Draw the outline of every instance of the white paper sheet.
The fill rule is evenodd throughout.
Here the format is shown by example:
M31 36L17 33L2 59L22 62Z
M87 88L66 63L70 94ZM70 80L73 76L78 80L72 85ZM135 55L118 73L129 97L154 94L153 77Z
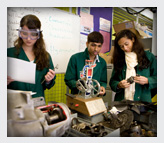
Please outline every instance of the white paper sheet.
M9 76L16 81L18 81L22 82L35 84L35 79L36 65L35 63L29 62L22 60L14 58L8 57L7 58L7 75Z
M80 46L79 50L80 52L84 52L85 48L86 49L87 35L80 34Z

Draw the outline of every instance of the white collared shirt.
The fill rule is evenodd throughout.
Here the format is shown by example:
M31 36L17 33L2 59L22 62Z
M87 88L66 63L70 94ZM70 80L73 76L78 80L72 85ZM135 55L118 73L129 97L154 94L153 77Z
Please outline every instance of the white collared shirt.
M100 62L99 57L97 54L93 64L97 63L96 62L96 61L99 62Z

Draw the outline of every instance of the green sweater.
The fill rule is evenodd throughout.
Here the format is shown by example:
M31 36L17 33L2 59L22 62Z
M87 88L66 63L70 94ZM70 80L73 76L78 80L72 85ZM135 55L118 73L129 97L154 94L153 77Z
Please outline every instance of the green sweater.
M76 87L76 82L79 78L80 80L80 70L81 72L85 64L85 60L89 60L90 59L89 57L88 48L86 48L84 52L82 52L72 55L69 61L66 72L65 77L65 79L64 79L67 86L71 89L71 93L73 94L77 94L78 93L78 89ZM99 62L96 61L96 67L94 67L93 71L93 75L92 79L93 79L97 80L100 84L100 86L104 86L102 87L106 88L107 82L107 69L105 60L99 56Z
M151 102L151 89L156 88L157 88L157 61L155 57L151 52L147 51L145 51L146 55L150 62L150 66L146 69L140 70L138 68L138 64L137 67L137 74L147 77L148 79L149 84L143 85L142 85L135 83L135 90L134 101L142 101ZM117 86L120 81L124 79L125 79L126 75L126 67L127 69L126 63L123 67L121 74L117 75L115 73L115 69L113 69L112 75L109 84L110 86L113 91L116 92L115 99L115 101L120 101L124 99L124 89L118 89Z
M35 97L42 97L40 96L44 97L44 91L46 88L49 89L55 84L56 75L54 78L49 84L46 84L45 81L42 85L41 83L44 79L44 77L47 73L49 70L49 68L45 68L42 70L36 70L35 81L37 83L33 84L21 82L16 81L12 82L8 85L8 89L19 90L28 91L37 92L37 94L31 96L34 98ZM25 61L29 61L30 62L23 49L22 47L18 56L16 56L15 51L16 53L16 48L14 47L11 48L8 48L7 51L7 56L10 57L17 58ZM50 69L54 69L54 68L50 54L49 57ZM35 58L34 63L36 60Z

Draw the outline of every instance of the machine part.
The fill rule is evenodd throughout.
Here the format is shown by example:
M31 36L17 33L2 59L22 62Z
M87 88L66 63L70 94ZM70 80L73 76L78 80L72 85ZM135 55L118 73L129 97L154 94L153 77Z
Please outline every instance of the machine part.
M127 81L128 83L132 84L134 81L134 76L132 76L128 78ZM135 75L139 77L141 75L137 74Z
M105 122L106 121L110 121L112 119L112 115L109 113L104 112L103 114Z
M151 130L155 133L153 134L157 134L157 112L152 112L154 113L150 114L149 119L149 124L148 124L150 128L150 130Z
M45 103L44 97L35 97L37 98L32 98L32 99L34 103L34 107L42 106L46 104Z
M139 123L138 125L136 121L134 121L131 126L130 129L123 132L121 132L121 136L124 137L156 137L157 136L153 131L145 129L142 128L142 124Z
M86 126L87 125L83 122L79 122L77 118L73 118L71 122L71 127L76 130L80 131L80 130L85 128Z
M85 129L80 131L82 132L89 135L89 136L94 137L100 137L104 136L108 134L105 130L105 127L101 124L90 124L92 125L87 125Z
M131 126L130 131L130 133L131 131L130 136L135 137L141 137L142 136L142 132L141 127L139 124L138 126L136 122L133 123L135 124Z
M82 70L81 72L80 70L80 78L76 83L77 89L79 90L79 94L78 96L82 98L86 99L98 96L100 92L100 85L98 81L93 79L92 80L93 72L93 68L97 66L96 65L92 60L85 60L85 64Z
M134 76L132 76L128 78L127 81L128 83L132 84L134 81Z
M52 104L45 106L38 107L37 109L40 109L45 115L45 117L48 123L48 125L51 125L62 121L66 119L66 118L63 108L62 110L62 106L61 108L56 102L56 104Z
M98 81L93 79L92 80L92 84L93 88L92 86L93 92L94 93L90 96L94 97L98 96L100 92L100 85Z
M112 105L113 106L115 106L118 110L121 106L121 108L125 107L130 110L132 110L140 114L140 112L147 112L148 110L157 111L157 105L156 107L155 102L150 102L138 101L124 100L122 101L114 101ZM137 108L139 109L136 109Z
M74 129L75 129L79 131L83 129L85 129L86 125L85 123L80 123L71 127Z
M7 96L7 106L8 104L7 111L7 136L10 137L36 137L47 136L45 137L54 136L62 136L65 132L66 130L70 128L71 120L71 113L68 107L63 103L57 103L49 105L34 107L34 103L30 92L23 92L25 91L18 92L9 90Z
M128 132L130 133L128 134L132 137L155 137L156 135L154 131L153 133L152 129L151 131L148 126L146 128L146 125L142 126L144 125L140 123L138 124L137 125L137 121L134 121L132 125L131 126L131 127ZM144 126L144 130L143 128Z
M77 118L73 118L71 122L71 127L80 123Z
M113 118L111 121L111 124L112 128L116 129L119 128L120 128L120 132L122 132L129 129L131 124L132 123L134 118L133 113L133 112L129 110L124 110L126 111L123 111L118 114L117 113L117 118Z
M105 131L105 127L101 124L92 124L91 127L91 136L101 137L106 135L109 134Z
M62 121L66 118L63 113L63 110L60 108L53 108L51 112L51 109L46 116L47 121L49 125L56 123L60 121Z
M52 104L41 107L42 109L45 108L46 110L46 108L50 109L48 111L43 113L44 114L46 118L45 122L43 122L41 123L44 129L44 135L47 136L56 136L58 137L63 135L68 128L69 130L71 123L71 113L69 109L66 105L67 104L61 103L55 103L57 104ZM49 124L47 118L47 114L48 114L50 118L49 119ZM57 108L59 109L56 109Z
M81 79L79 79L76 83L78 89L82 92L86 92L87 87L85 81Z
M133 120L137 121L143 130L143 131L142 135L138 134L138 132L132 132L131 128L132 129L136 129L138 127L134 127L134 125L129 127L129 130L128 128L124 129L123 127L120 128L121 136L130 136L128 135L135 136L157 136L157 106L153 104L156 104L152 102L135 101L125 100L123 101L117 101L113 102L113 106L116 106L119 111L125 111L124 107L133 113ZM114 128L115 126L113 124L113 119L111 119L111 124L110 121L108 126L111 128ZM148 134L148 131L151 131L150 134ZM131 117L129 116L128 118L130 119ZM134 122L131 122L131 126L132 124ZM144 131L145 129L145 133Z
M93 137L102 137L107 135L108 133L109 132L105 131L105 127L101 124L90 124L90 125L83 122L79 122L77 118L73 118L72 121L71 125L72 129L74 129L87 135Z
M80 78L77 82L78 87L77 88L79 89L79 93L78 97L80 97L86 99L95 97L99 95L100 91L100 85L98 81L93 79L88 81L81 79Z

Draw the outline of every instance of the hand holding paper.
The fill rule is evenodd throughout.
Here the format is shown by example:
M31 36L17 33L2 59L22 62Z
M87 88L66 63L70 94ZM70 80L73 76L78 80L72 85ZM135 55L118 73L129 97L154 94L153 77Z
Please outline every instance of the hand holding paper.
M7 75L11 77L10 78L14 80L14 81L18 81L23 82L35 84L35 80L36 64L34 63L29 62L22 60L18 59L9 57L7 57Z

